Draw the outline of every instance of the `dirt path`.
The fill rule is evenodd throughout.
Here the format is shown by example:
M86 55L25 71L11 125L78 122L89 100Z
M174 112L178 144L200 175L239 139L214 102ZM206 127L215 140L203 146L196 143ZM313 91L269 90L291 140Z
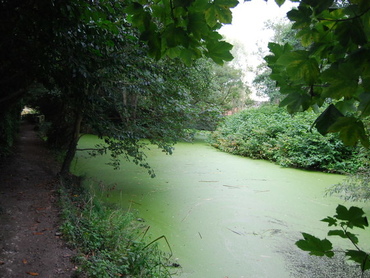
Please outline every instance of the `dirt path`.
M33 130L33 126L25 124L22 127L15 154L9 159L0 163L0 277L13 278L24 278L35 276L45 278L71 277L75 268L70 261L73 252L66 247L64 242L59 236L58 226L59 218L59 209L57 205L55 178L58 168L51 155Z

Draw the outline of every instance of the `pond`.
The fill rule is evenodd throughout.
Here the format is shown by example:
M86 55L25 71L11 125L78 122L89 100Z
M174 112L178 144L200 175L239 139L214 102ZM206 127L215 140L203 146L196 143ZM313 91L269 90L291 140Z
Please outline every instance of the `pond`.
M166 155L155 147L148 151L148 161L156 172L156 178L150 178L146 171L131 163L123 162L120 170L114 170L106 164L108 157L87 158L87 154L79 154L72 169L75 173L89 177L85 182L107 201L116 203L129 210L137 210L140 218L144 219L149 226L152 239L165 235L174 254L174 260L181 265L176 277L208 278L219 277L246 277L250 278L259 277L296 277L293 269L303 262L292 262L296 256L306 256L294 246L294 242L301 238L301 232L308 232L324 238L328 230L327 225L319 220L329 215L334 215L337 204L344 202L334 197L324 197L325 190L328 186L340 182L344 177L337 175L283 168L265 161L249 159L220 152L200 140L193 143L181 143L177 144L173 155ZM91 147L97 140L92 136L83 136L79 144L80 148ZM163 239L159 241L164 250L169 250ZM347 206L354 204L346 202Z

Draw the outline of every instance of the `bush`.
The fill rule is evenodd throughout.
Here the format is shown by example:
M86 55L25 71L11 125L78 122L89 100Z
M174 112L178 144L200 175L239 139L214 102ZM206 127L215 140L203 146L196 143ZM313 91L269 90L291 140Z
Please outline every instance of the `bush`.
M273 106L263 106L263 107L246 110L232 116L227 117L211 136L211 144L215 147L227 152L256 159L264 159L273 161L282 166L341 173L354 173L362 164L368 155L360 155L360 149L346 146L338 139L336 134L330 134L323 136L315 130L309 130L317 115L312 112L299 113L293 116L287 113L284 109Z

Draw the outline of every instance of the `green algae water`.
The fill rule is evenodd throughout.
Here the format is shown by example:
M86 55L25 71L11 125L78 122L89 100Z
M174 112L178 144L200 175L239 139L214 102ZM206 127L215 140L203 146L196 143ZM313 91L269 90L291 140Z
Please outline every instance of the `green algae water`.
M164 235L171 246L174 260L181 265L175 277L210 278L273 277L277 278L292 277L292 267L286 255L301 256L301 251L294 247L294 242L301 238L301 232L307 232L324 238L328 230L327 225L319 220L329 215L334 215L337 204L344 202L334 197L324 197L325 188L342 180L343 176L283 168L268 162L249 159L220 152L203 142L199 141L194 143L181 143L177 144L173 155L166 155L155 147L147 152L147 160L156 172L156 178L151 179L145 170L129 162L122 162L120 171L106 165L109 157L96 157L92 158L82 154L78 155L72 170L77 174L88 177L85 182L104 200L118 204L128 210L138 211L138 215L150 226L149 232L153 239ZM80 148L91 147L98 142L95 136L83 136L79 144ZM158 241L165 251L169 251L163 239ZM369 209L361 203L356 205ZM347 207L354 204L346 202Z

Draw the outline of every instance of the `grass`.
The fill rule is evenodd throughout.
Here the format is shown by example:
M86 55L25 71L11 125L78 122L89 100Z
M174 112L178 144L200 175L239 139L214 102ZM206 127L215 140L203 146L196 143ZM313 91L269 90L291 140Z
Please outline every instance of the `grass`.
M64 221L61 227L61 231L63 236L72 247L78 249L78 254L75 258L75 261L78 265L77 277L101 278L120 277L162 277L160 278L172 277L170 272L176 264L171 264L170 260L171 254L165 253L158 248L155 240L151 240L147 234L148 228L132 213L100 202L87 191L82 188L76 178L70 178L67 180L62 178L62 185L60 189L60 195L61 205L63 209L62 216Z

